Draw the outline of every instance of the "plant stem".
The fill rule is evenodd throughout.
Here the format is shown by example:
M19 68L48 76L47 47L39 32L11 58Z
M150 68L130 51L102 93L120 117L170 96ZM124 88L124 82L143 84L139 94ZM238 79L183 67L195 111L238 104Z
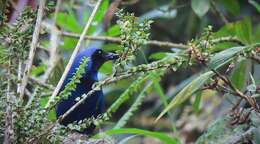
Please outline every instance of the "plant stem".
M189 47L189 46L182 44L175 43L163 41L151 40L146 42L147 45L153 45L161 47L175 48L184 49L188 49ZM94 40L103 41L107 41L115 43L121 43L121 39L117 37L101 36L85 36L84 39ZM66 32L62 32L63 37L64 36L78 38L80 37L80 35L75 33Z
M10 144L14 142L14 138L13 121L12 104L12 100L11 83L11 78L10 80L11 75L11 71L12 70L8 69L7 76L8 77L7 84L6 101L6 108L5 123L5 127L4 140L4 144ZM9 65L11 65L11 58L9 58Z
M38 41L40 32L41 24L43 16L45 3L46 3L46 0L41 0L39 6L37 16L34 32L32 38L32 42L30 48L29 56L26 65L25 70L23 74L23 76L20 92L20 98L23 102L23 98L26 86L28 82L28 78L30 74L31 69L33 62L34 57L37 46Z

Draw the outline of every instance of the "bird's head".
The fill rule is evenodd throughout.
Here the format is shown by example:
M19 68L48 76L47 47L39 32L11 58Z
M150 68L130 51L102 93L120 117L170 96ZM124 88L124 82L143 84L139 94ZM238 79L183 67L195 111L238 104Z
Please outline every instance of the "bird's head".
M80 52L79 51L77 58L76 56L76 61L81 61L84 57L88 57L89 59L88 66L86 67L86 71L94 71L92 72L98 71L98 70L106 61L111 60L115 60L119 58L119 55L117 54L112 53L103 51L102 49L94 48L87 48L87 49Z

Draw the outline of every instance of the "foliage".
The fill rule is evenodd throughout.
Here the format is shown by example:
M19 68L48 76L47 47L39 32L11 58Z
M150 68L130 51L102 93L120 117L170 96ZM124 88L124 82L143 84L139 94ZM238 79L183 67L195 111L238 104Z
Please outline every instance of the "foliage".
M159 139L166 144L177 144L178 141L177 140L170 137L164 134L157 132L153 132L145 130L138 129L132 128L125 128L121 129L114 129L106 131L105 134L109 135L118 134L122 134L126 133L126 134L130 133L142 135L148 136L152 136L151 137ZM102 134L101 134L99 135L95 136L98 137L102 136Z
M106 108L103 114L64 126L59 124L60 119L66 115L56 119L53 110L58 102L69 97L80 81L88 62L88 58L84 59L71 79L64 89L48 107L44 107L55 87L55 80L51 77L61 77L55 71L61 67L61 62L56 61L55 57L62 57L67 62L68 56L77 44L78 39L91 13L90 9L96 5L85 1L76 0L76 1L64 1L54 9L53 4L49 2L44 9L44 17L37 49L34 53L32 71L29 75L28 83L25 92L25 97L19 97L22 78L26 75L24 67L30 57L29 51L37 17L35 8L25 8L16 18L14 23L8 22L13 6L9 1L0 1L0 104L0 141L15 143L61 143L74 132L82 130L94 124L99 128L104 126L108 129L103 133L99 133L92 138L100 138L104 135L109 136L117 134L131 134L130 139L138 139L137 135L148 136L169 144L183 142L188 143L187 132L194 137L192 142L203 143L208 140L213 143L224 142L258 142L257 135L260 108L258 102L260 90L259 83L260 43L259 2L252 0L247 2L235 0L230 1L222 0L191 0L187 1L169 0L168 3L154 0L148 1L113 1L103 0L96 13L85 38L84 47L99 47L106 51L114 51L120 55L119 59L114 62L106 62L100 70L100 80L92 86L92 90L80 97L74 106L78 105L94 92L102 88L106 96ZM58 50L53 50L53 43L57 44ZM57 41L52 41L52 36L57 36ZM47 75L49 76L47 81L42 78ZM183 44L173 43L173 41L182 42ZM199 127L199 123L203 123L203 128ZM218 100L221 105L214 105ZM145 19L146 15L153 20ZM227 115L222 119L223 112ZM208 122L214 123L208 127ZM167 134L173 132L173 137ZM187 127L193 130L186 131ZM50 65L54 66L49 71ZM104 22L105 28L101 27ZM217 117L221 118L214 122ZM139 10L139 6L144 8ZM110 18L115 15L115 19ZM204 121L198 119L208 119ZM120 10L116 10L119 6Z
M55 101L57 102L61 100L62 99L68 99L69 96L71 96L71 92L76 88L77 84L79 84L83 74L85 73L85 67L86 67L89 60L89 58L83 58L81 62L79 67L77 69L75 74L74 74L70 80L70 82L65 86L64 90L61 91L57 97L55 97Z

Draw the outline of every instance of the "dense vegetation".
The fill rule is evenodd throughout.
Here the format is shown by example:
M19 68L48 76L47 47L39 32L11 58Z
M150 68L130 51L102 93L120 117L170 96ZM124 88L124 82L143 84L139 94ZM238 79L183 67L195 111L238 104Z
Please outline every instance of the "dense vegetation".
M167 0L163 1L153 0L142 1L138 0L59 0L55 1L49 0L29 1L24 5L22 0L1 0L0 5L0 116L0 141L6 143L104 143L165 143L169 144L180 143L260 143L260 113L259 101L260 87L259 67L260 59L260 3L255 0L244 1L234 0ZM55 107L60 100L68 98L84 72L84 67L89 59L84 59L71 81L62 92L58 94L59 87L58 83L63 81L62 77L70 67L70 63L80 49L86 49L90 47L96 47L101 48L105 51L112 51L120 55L119 59L114 62L108 61L101 68L99 72L99 82L93 85L93 89L79 98L73 108L81 104L94 92L102 88L105 94L106 104L104 112L97 118L86 119L78 123L74 123L67 126L60 125L59 122L66 117L67 113L56 119L54 111ZM92 136L86 136L75 132L89 126L93 122L98 129ZM123 137L114 137L119 134Z

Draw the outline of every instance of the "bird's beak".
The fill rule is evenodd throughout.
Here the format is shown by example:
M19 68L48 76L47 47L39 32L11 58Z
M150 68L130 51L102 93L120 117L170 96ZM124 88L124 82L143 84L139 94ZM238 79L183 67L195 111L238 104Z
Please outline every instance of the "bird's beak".
M114 53L106 53L105 55L105 59L108 60L115 60L119 58L119 55Z

